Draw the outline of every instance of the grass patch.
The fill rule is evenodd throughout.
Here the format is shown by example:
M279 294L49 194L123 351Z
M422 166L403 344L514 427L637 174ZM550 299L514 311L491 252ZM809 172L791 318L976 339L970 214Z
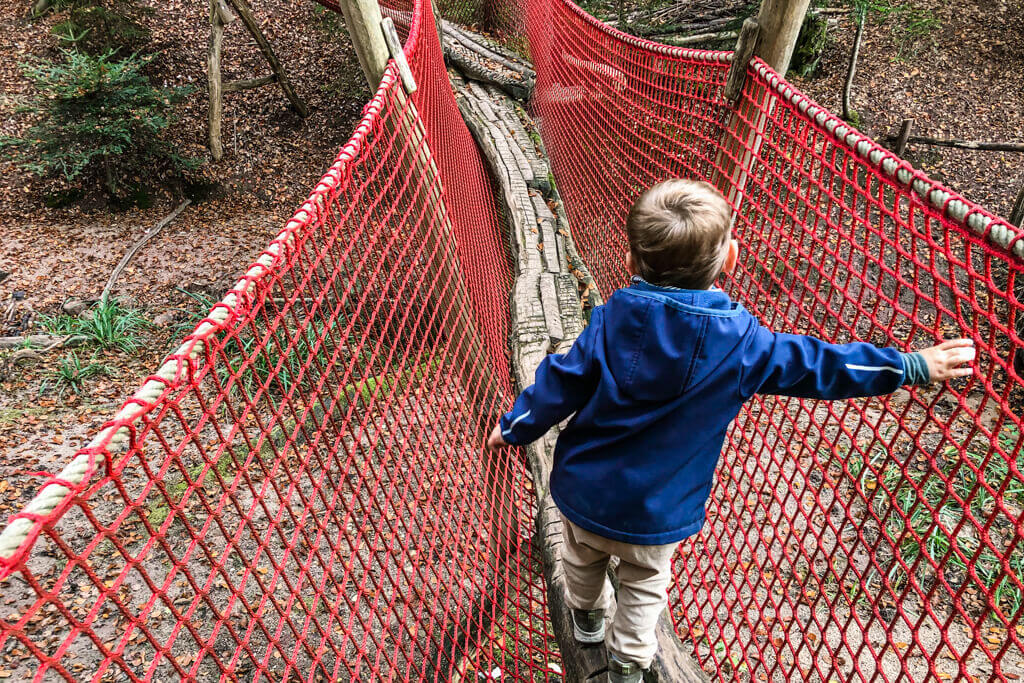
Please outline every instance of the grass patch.
M889 492L877 494L869 503L882 522L882 532L887 542L879 543L879 564L886 569L886 589L877 571L867 584L877 590L900 590L908 584L907 567L915 567L917 583L927 586L938 572L956 590L965 583L973 583L981 597L989 595L1012 621L1024 606L1024 591L1017 585L1024 577L1024 549L1018 546L1006 552L1015 537L1014 517L1024 506L1024 451L1018 447L1020 435L1013 426L1004 429L997 437L1003 452L1014 454L1014 467L996 451L968 450L961 455L956 448L947 447L940 470L925 468L906 471L896 464L870 469L851 461L849 471L870 491L881 485Z
M105 349L115 349L129 353L134 352L143 347L145 342L141 334L151 326L150 322L136 309L123 306L118 300L112 298L95 304L84 316L78 317L62 314L55 316L41 316L41 326L52 334L63 336L72 335L84 337L85 341Z
M53 390L60 399L69 391L77 395L80 393L85 381L93 377L114 375L115 371L112 367L96 362L94 358L87 363L83 363L76 353L73 351L59 360L57 368L50 377L41 383L39 389L40 394Z
M879 24L891 19L891 31L898 50L894 61L904 61L917 55L925 44L935 45L933 33L941 27L941 21L931 9L913 6L913 4L894 4L886 0L851 0L850 3L855 13L861 13L866 17L870 16Z

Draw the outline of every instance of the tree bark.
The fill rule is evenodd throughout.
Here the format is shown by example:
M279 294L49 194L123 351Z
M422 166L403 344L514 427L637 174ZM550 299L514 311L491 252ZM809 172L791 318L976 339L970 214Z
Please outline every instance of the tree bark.
M281 63L253 17L247 0L227 0L235 10L255 40L259 48L268 62L292 108L303 118L309 115L308 109L293 87Z
M895 151L896 155L902 157L905 151L910 134L913 126L914 120L913 118L902 119L900 132L896 140Z
M1009 222L1013 225L1020 227L1024 227L1024 185L1022 185L1015 199L1009 215Z
M208 81L209 103L208 121L209 133L209 146L212 159L216 162L222 159L223 155L222 132L222 116L223 102L221 64L221 59L224 29L221 15L217 7L217 0L210 0L209 5L211 30L208 51Z
M843 90L842 103L842 115L843 119L849 122L852 118L853 112L851 105L851 99L852 87L862 39L864 26L866 22L866 18L863 12L857 12L857 27Z

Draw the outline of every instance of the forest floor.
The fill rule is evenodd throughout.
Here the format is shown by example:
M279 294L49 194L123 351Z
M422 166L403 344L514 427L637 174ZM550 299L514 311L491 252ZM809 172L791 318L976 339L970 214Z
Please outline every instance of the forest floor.
M305 120L292 111L276 84L225 95L223 124L224 160L210 162L206 146L207 117L206 64L209 27L206 3L145 0L156 12L141 22L153 33L149 51L160 53L147 72L156 85L194 87L178 108L179 121L170 128L170 137L180 153L205 160L190 206L139 251L119 278L113 294L152 324L137 331L138 352L86 348L49 352L43 359L9 367L0 362L0 454L0 519L18 510L37 490L36 472L57 472L207 311L206 299L219 300L280 230L309 193L350 135L370 95L340 17L311 2L259 0L253 11L311 113ZM152 188L151 207L111 211L97 194L65 208L48 208L45 202L56 186L5 163L0 168L0 336L45 332L44 317L58 314L68 298L96 300L123 253L182 200L171 190ZM0 44L0 134L16 134L28 124L17 110L31 90L19 64L57 56L57 42L50 29L65 16L62 12L31 19L28 1L0 0L0 32L9 38ZM222 67L224 80L252 78L270 71L241 21L227 26ZM92 362L110 371L84 380L77 394L56 379L61 364L77 360L85 368Z
M917 0L903 4L874 3L884 10L869 12L852 91L852 107L859 115L858 129L884 144L885 137L898 135L902 118L914 118L913 135L971 140L1024 142L1024 43L1019 39L1024 31L1024 3L1019 0L972 0L962 3ZM997 215L1008 216L1016 193L1024 186L1024 155L1019 153L974 151L910 144L904 158L936 180ZM841 96L855 31L851 14L837 16L838 26L829 31L829 38L818 73L807 78L791 77L792 81L809 96L834 113L841 112Z

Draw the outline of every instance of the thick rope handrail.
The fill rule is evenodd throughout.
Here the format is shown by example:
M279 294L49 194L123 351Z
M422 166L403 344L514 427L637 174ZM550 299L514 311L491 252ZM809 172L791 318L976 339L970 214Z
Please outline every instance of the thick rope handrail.
M791 104L820 127L835 141L840 143L860 158L867 161L898 183L911 189L914 193L935 210L1019 258L1024 259L1024 231L997 217L931 178L853 127L799 91L760 59L754 58L751 68L781 99Z
M0 533L0 579L10 574L30 551L42 525L60 516L74 495L82 490L104 462L110 467L106 454L127 449L135 423L159 404L160 399L177 388L198 369L193 363L205 350L207 340L226 328L229 322L244 314L249 297L259 281L276 272L297 240L297 236L323 208L328 193L341 184L353 161L358 158L366 140L372 135L387 91L399 79L397 66L392 59L377 91L364 110L364 114L354 132L307 199L239 280L196 326L181 344L122 406L104 428L58 473L42 484L39 492L21 510L10 517L7 525Z

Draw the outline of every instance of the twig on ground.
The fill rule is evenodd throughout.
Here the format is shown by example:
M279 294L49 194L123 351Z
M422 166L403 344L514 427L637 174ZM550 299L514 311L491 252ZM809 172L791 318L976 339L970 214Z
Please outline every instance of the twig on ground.
M191 199L185 199L167 216L151 229L128 250L117 265L111 274L101 294L100 301L105 303L108 299L110 294L117 279L128 263L143 246L179 215L181 211L191 203Z
M921 144L966 149L977 151L991 151L1024 153L1024 142L984 141L976 141L956 139L943 139L920 136L909 136L906 141L910 144ZM889 141L895 140L897 136L889 136L885 139Z

